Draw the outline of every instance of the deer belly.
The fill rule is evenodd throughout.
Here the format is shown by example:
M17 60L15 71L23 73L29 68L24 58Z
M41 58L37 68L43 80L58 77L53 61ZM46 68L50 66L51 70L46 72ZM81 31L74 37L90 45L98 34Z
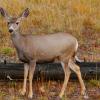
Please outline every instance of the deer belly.
M52 52L51 54L50 52L48 53L41 52L43 53L38 53L36 57L37 57L37 62L48 62L55 61L53 60L59 56L59 54L55 54Z

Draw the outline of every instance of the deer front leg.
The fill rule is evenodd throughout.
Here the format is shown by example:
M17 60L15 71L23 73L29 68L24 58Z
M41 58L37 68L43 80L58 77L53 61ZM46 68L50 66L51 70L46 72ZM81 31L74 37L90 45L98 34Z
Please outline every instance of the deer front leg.
M26 86L28 73L29 69L29 66L26 62L24 65L24 78L23 87L21 91L20 90L21 94L21 95L25 95L26 91Z
M61 99L64 94L65 88L66 90L67 85L71 72L68 65L67 64L62 62L61 64L63 68L65 76L63 85L61 91L59 95L59 96Z
M32 82L35 69L36 65L36 62L35 61L31 61L30 63L29 72L29 91L28 98L30 98L31 99L33 95L32 86Z

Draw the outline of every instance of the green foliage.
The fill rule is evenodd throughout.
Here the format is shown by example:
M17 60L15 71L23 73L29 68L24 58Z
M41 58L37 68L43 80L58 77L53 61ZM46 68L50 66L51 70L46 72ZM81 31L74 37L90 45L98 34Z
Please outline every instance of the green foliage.
M95 80L93 79L88 82L91 84L91 85L100 87L100 80Z
M4 47L6 48L3 48L0 50L2 54L8 55L8 56L12 54L13 54L14 50L13 49L9 47Z

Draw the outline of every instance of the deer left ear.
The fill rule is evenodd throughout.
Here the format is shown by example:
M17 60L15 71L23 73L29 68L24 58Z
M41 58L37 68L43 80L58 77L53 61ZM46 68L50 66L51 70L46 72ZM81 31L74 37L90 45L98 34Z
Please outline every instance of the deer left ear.
M26 8L20 16L20 17L24 18L28 16L29 14L29 8Z
M7 19L8 19L9 16L7 12L1 7L0 6L0 11L1 15Z

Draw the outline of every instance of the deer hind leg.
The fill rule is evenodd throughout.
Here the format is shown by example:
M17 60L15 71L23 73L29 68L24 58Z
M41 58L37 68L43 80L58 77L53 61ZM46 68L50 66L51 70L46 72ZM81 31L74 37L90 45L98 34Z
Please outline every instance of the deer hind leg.
M21 94L21 95L25 95L26 91L26 86L28 73L29 69L29 66L26 62L24 65L24 78L23 87L21 91L20 90Z
M31 61L30 63L29 72L29 91L28 98L32 99L31 98L33 97L32 84L33 77L36 65L36 62L35 61Z
M65 75L64 81L61 91L59 95L59 96L61 99L64 94L65 88L66 90L67 85L71 72L68 65L67 64L62 62L61 64L63 68Z
M81 75L80 69L81 68L77 65L70 59L69 64L70 68L77 74L80 84L81 88L81 95L85 96L84 97L84 98L88 98L88 95L86 93L86 89Z

